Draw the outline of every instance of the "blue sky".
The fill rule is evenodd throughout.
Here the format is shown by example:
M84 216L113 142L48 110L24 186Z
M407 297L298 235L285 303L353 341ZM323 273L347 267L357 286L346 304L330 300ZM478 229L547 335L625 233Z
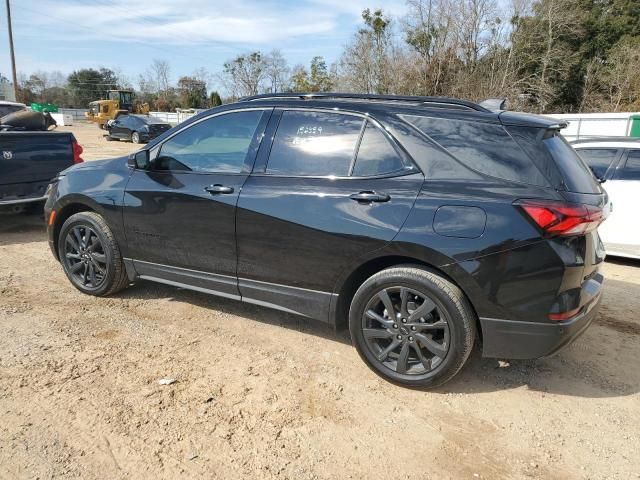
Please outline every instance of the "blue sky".
M314 55L322 55L329 63L338 59L343 48L361 23L361 11L365 8L382 7L387 14L402 15L406 9L404 0L379 1L378 5L362 0L226 0L11 0L17 71L28 74L38 70L70 72L78 68L103 66L119 70L136 83L138 74L144 71L154 58L166 60L171 64L173 82L181 75L192 73L196 68L203 67L213 73L220 71L225 60L237 54L258 49L267 53L275 48L280 49L291 66L300 63L307 64ZM9 78L10 66L6 32L6 12L1 4L0 31L0 72Z

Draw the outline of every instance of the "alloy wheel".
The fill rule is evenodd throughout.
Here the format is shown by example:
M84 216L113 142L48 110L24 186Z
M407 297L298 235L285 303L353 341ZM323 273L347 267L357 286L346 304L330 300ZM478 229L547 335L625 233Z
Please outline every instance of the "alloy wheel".
M107 260L103 245L98 235L90 226L84 225L75 225L70 229L65 238L64 252L64 256L63 260L67 271L74 282L84 288L95 289L101 286L105 280L107 273Z
M441 365L450 348L450 333L449 322L443 310L426 294L413 289L401 286L385 288L374 294L367 304L362 317L362 331L365 343L376 359L387 368L399 374L412 375L423 375L434 371Z

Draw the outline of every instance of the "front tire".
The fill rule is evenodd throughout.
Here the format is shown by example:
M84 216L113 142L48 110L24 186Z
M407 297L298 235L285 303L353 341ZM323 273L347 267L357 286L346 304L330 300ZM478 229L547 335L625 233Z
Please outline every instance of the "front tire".
M139 133L134 131L131 135L131 139L132 143L136 144L140 144L141 142Z
M354 296L349 313L349 325L352 341L361 357L374 372L390 382L413 388L432 388L442 385L455 376L465 363L471 353L476 333L476 317L468 301L460 289L442 276L418 266L400 266L386 269L377 273L364 282Z
M96 296L106 296L114 293L128 286L128 279L119 247L111 231L102 216L94 212L80 212L69 217L62 226L58 239L58 255L67 277L76 288L84 293Z

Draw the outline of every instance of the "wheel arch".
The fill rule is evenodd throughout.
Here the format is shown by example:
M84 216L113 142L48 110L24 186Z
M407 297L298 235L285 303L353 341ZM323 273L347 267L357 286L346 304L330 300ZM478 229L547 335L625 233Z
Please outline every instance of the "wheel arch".
M53 226L53 234L52 239L54 244L54 248L53 250L57 260L59 260L58 249L58 242L61 229L67 219L77 213L89 211L95 213L96 209L88 204L79 201L75 201L65 205L59 209L56 213Z
M385 269L400 266L417 266L436 273L452 283L460 289L468 300L475 315L477 331L481 339L482 335L481 327L478 316L470 295L460 283L444 270L429 262L414 256L397 254L374 257L363 262L341 281L336 291L337 299L332 306L330 318L336 329L345 329L348 325L349 309L353 296L359 287L371 276Z

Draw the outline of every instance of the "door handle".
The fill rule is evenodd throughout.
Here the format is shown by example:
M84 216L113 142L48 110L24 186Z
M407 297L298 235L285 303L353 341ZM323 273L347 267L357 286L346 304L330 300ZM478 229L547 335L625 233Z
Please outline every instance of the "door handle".
M224 186L220 184L216 184L204 188L204 190L208 192L213 195L218 194L230 194L234 192L234 187Z
M391 197L386 193L371 191L362 191L362 192L351 194L349 198L360 203L383 202L389 201Z

